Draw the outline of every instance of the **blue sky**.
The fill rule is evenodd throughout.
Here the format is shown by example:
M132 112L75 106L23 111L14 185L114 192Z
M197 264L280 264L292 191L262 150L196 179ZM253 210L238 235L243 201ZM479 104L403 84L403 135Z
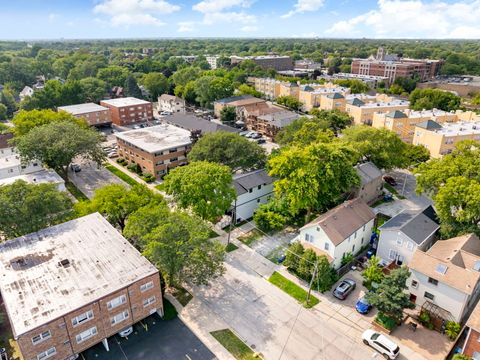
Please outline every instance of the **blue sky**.
M0 39L119 38L196 37L330 37L357 38L480 38L480 0L462 0L458 1L444 0L185 0L181 1L169 0L0 0Z

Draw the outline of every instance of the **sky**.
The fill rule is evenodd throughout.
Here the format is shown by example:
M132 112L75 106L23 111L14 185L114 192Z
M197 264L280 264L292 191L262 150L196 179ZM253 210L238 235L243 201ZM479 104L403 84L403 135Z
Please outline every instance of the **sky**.
M350 38L457 38L480 39L480 0L248 0L37 0L0 0L0 39L74 39L103 38L227 37Z

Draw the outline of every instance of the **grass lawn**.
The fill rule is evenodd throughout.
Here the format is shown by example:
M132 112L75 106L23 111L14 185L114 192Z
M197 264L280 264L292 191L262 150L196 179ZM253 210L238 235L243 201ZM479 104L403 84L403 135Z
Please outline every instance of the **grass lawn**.
M308 293L302 288L286 278L279 273L278 272L274 272L269 279L269 282L273 284L294 298L302 304L306 308L310 308L316 305L320 302L319 299L312 295L310 295L310 299L307 305L306 301Z
M379 312L375 319L375 323L376 322L385 328L389 330L392 330L396 325L396 324L395 320L386 315L380 313Z
M89 200L86 195L77 188L73 183L69 181L70 182L66 182L65 185L69 192L79 201L87 201Z
M230 242L226 247L225 250L227 253L231 252L239 248L234 244Z
M187 290L182 287L176 287L173 292L172 294L175 298L178 301L185 307L193 297Z
M128 184L132 186L138 185L140 183L125 173L114 166L109 164L108 164L104 166L106 167L105 168L111 172L122 180Z
M222 346L230 352L235 359L240 360L252 360L258 358L254 356L254 352L240 339L229 329L214 331L210 333Z
M155 188L160 191L165 191L165 188L164 183L162 183L157 185L156 184Z
M165 298L163 298L164 314L163 320L171 320L177 317L177 311L175 307Z
M256 240L260 238L263 234L257 229L254 229L250 231L244 234L243 234L237 238L238 240L242 241L245 245L249 246Z

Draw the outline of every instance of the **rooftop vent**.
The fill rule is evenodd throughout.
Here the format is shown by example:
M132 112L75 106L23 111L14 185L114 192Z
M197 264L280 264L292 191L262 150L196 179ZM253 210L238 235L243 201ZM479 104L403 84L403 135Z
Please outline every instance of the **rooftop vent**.
M58 265L65 268L66 266L67 268L70 264L70 261L68 259L64 259L60 261L59 261Z

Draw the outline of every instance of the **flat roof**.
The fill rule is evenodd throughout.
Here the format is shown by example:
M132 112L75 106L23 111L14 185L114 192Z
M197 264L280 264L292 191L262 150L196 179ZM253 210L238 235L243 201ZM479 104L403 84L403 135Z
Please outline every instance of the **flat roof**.
M46 169L42 169L38 171L33 173L20 175L3 179L0 179L0 186L5 185L11 184L18 180L22 180L30 184L34 184L51 183L57 184L64 183L63 178L58 175L54 170Z
M235 128L226 125L203 119L191 114L186 114L176 113L172 115L162 118L162 122L166 123L191 131L200 130L202 134L215 132L220 131L224 131L229 132L238 133L242 130Z
M93 103L86 103L82 104L79 104L66 106L62 106L57 108L58 110L62 110L70 113L74 115L84 114L87 113L101 111L109 110L109 109L103 106Z
M122 98L118 98L105 100L101 100L101 102L107 104L118 107L129 106L139 105L144 104L149 104L150 102L140 99L132 97L126 97Z
M191 142L190 135L190 131L168 124L160 124L160 125L122 132L114 134L116 137L125 141L147 152L152 153L179 146L189 145Z
M453 117L457 117L458 115L454 112L448 112L441 110L437 109L434 109L430 110L424 110L418 111L412 110L408 113L408 117L411 118L423 118L427 117L444 116L449 115Z
M447 136L454 136L475 135L480 134L480 121L475 122L466 122L444 123L441 124L441 128L437 129L430 130L430 131Z
M98 212L83 217L5 242L0 245L0 287L15 337L38 327L90 303L96 301L158 271L156 267L145 258L105 219ZM68 260L68 265L62 266L59 262Z
M20 155L16 154L13 154L11 155L0 157L0 169L6 168L10 168L15 166L19 166L21 164L21 160Z
M404 106L408 107L409 105L409 101L403 100L391 100L393 101L386 102L382 101L376 102L367 102L360 106L362 108L370 108L383 107L381 108L389 107L393 107Z

